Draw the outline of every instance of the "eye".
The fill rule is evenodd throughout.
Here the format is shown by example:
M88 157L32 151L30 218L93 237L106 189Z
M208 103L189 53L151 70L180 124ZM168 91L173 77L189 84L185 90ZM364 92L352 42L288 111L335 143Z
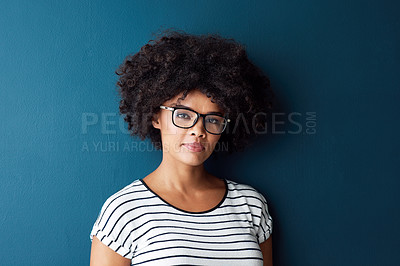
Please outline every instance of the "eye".
M176 111L175 115L177 119L186 120L190 120L197 115L189 110L176 110Z
M188 114L182 113L178 113L177 116L179 118L186 119L190 119L190 116Z
M221 122L218 120L213 118L209 118L208 120L207 118L207 122L213 124L218 124Z

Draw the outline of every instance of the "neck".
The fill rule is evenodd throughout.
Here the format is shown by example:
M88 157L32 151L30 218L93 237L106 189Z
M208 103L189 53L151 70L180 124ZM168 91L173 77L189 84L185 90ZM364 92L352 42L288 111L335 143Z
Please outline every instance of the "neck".
M184 193L190 191L194 189L200 189L205 187L210 179L210 175L205 169L203 164L196 166L187 165L177 161L167 156L163 156L163 160L157 169L153 173L153 178L157 179L158 183L163 185L167 189L171 189L180 191Z

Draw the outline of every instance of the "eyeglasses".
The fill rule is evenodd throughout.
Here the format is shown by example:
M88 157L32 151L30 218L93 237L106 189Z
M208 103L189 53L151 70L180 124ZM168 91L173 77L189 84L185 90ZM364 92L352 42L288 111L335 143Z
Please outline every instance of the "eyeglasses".
M174 125L180 128L190 128L194 126L200 117L203 117L203 124L207 132L211 134L218 135L222 134L226 127L228 122L232 121L231 120L220 115L216 114L201 114L189 108L183 107L172 107L160 106L160 108L172 111L172 121Z

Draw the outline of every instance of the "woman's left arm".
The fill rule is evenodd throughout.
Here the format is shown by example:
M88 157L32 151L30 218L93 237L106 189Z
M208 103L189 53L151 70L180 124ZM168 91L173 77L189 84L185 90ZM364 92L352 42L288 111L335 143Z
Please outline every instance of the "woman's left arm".
M260 244L260 248L263 256L263 265L266 266L273 266L272 253L272 237L271 235L268 239Z

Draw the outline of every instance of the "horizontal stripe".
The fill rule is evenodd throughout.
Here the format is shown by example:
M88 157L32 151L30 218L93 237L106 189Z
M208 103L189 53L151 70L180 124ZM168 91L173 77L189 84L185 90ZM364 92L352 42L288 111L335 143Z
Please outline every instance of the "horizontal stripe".
M205 251L222 252L236 252L252 250L259 251L261 250L256 248L251 248L233 249L217 249L201 248L197 247L181 246L170 246L172 247L167 247L150 250L143 252L142 252L136 256L138 257L141 255L147 254L148 253L155 252L163 250L174 249L189 249Z
M208 229L202 229L185 227L179 226L174 226L168 225L166 226L157 226L157 229L164 228L172 228L190 230L196 230L209 232L210 231L216 231L232 229L237 229L242 228L244 227L236 227L226 228ZM141 235L134 239L134 242L138 240L138 239L152 230L156 229L153 227L146 231ZM123 245L129 237L134 231L133 229L128 236L128 237L124 240ZM217 235L213 234L214 235L210 235L210 237L218 237L221 235ZM119 234L116 239L117 240L119 236ZM196 236L200 236L202 235L198 235ZM223 236L222 234L221 236ZM226 236L225 234L224 236Z
M152 261L163 259L181 257L185 257L196 258L214 260L250 260L248 259L255 260L261 260L262 262L262 257L243 257L239 258L229 257L207 257L203 256L185 255L171 255L173 256L168 256L157 258L156 258L138 263L134 263L130 265L137 265Z
M220 235L203 235L195 234L180 232L164 232L166 233L161 233L159 234L148 238L148 240L150 240L156 237L159 237L165 235L172 235L170 234L177 235L184 235L189 236L210 238L215 237L222 237L239 236L253 236L249 233L235 233Z
M172 239L162 240L151 242L148 244L150 245L158 243L169 242L179 241L196 243L211 244L219 244L217 245L223 244L221 245L225 244L244 243L248 242L253 243L257 243L253 240L246 240L228 241L223 242L213 241L205 241L193 240L181 238L176 238L178 239Z
M188 220L188 221L176 219L169 219L163 218L165 219L153 219L149 220L144 223L143 223L138 227L137 227L132 230L135 230L149 222L164 221L168 221L180 223L196 224L201 225L199 224L206 225L224 224L228 223L245 222L251 223L251 221L247 220L240 219L236 220L231 220L211 221L206 222L192 221ZM121 231L132 222L137 219L141 218L147 215L151 215L155 213L145 213L127 222L121 229ZM115 222L115 223L113 227L110 231L108 235L111 235L114 229L117 225L122 216Z

